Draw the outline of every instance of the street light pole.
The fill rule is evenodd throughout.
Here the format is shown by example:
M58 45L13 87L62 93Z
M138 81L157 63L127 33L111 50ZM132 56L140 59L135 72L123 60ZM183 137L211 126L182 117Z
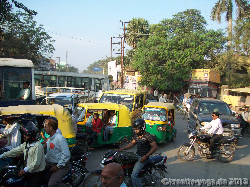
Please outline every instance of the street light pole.
M59 58L59 73L60 71L60 57L55 57L58 58Z

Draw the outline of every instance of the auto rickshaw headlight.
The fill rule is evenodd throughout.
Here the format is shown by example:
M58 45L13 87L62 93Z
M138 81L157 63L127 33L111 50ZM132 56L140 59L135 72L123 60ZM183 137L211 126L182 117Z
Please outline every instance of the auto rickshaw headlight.
M166 131L166 125L162 126L157 126L156 130L160 132L162 131Z

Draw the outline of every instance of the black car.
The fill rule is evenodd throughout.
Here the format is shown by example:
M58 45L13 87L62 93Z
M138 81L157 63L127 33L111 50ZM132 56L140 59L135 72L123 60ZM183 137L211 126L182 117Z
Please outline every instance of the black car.
M200 98L202 99L195 99L192 104L190 110L189 115L188 128L188 132L189 132L193 129L197 129L202 127L206 124L212 121L212 113L215 112L219 112L219 118L221 119L224 130L223 136L233 136L231 135L240 136L241 134L241 130L239 121L235 117L226 103L220 100L214 99L204 98Z

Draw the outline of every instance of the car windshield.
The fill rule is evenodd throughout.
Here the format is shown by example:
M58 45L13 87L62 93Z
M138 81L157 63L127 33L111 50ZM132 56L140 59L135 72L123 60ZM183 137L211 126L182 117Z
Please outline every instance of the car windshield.
M161 108L145 107L143 111L142 118L142 119L146 120L159 121L166 121L167 117L166 119L166 109L162 108Z
M108 93L104 93L101 97L99 101L99 103L103 103L108 102L120 104L126 105L129 109L131 112L133 108L134 99L134 96L133 95L125 94L120 94Z
M230 110L227 104L225 103L220 103L204 102L200 102L198 106L198 113L201 114L210 114L214 112L219 112L219 114L231 114Z
M57 97L53 98L49 98L47 102L49 104L58 104L62 106L68 105L72 105L72 98L66 97Z

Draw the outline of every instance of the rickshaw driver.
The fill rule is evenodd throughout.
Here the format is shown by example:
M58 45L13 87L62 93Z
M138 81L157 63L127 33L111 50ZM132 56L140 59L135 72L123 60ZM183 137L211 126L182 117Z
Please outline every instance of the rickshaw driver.
M132 127L135 132L135 136L133 138L132 142L130 143L126 146L120 149L117 150L119 151L126 150L131 148L137 144L138 144L137 150L136 154L138 155L138 161L135 163L133 171L131 176L132 180L133 187L141 187L143 186L138 176L141 170L144 166L150 159L149 156L158 150L158 147L151 134L145 131L146 129L146 124L144 120L142 119L136 119L134 122Z
M110 111L110 116L108 124L105 126L104 133L104 141L108 141L108 135L110 131L113 131L113 129L116 124L116 118L115 111Z

